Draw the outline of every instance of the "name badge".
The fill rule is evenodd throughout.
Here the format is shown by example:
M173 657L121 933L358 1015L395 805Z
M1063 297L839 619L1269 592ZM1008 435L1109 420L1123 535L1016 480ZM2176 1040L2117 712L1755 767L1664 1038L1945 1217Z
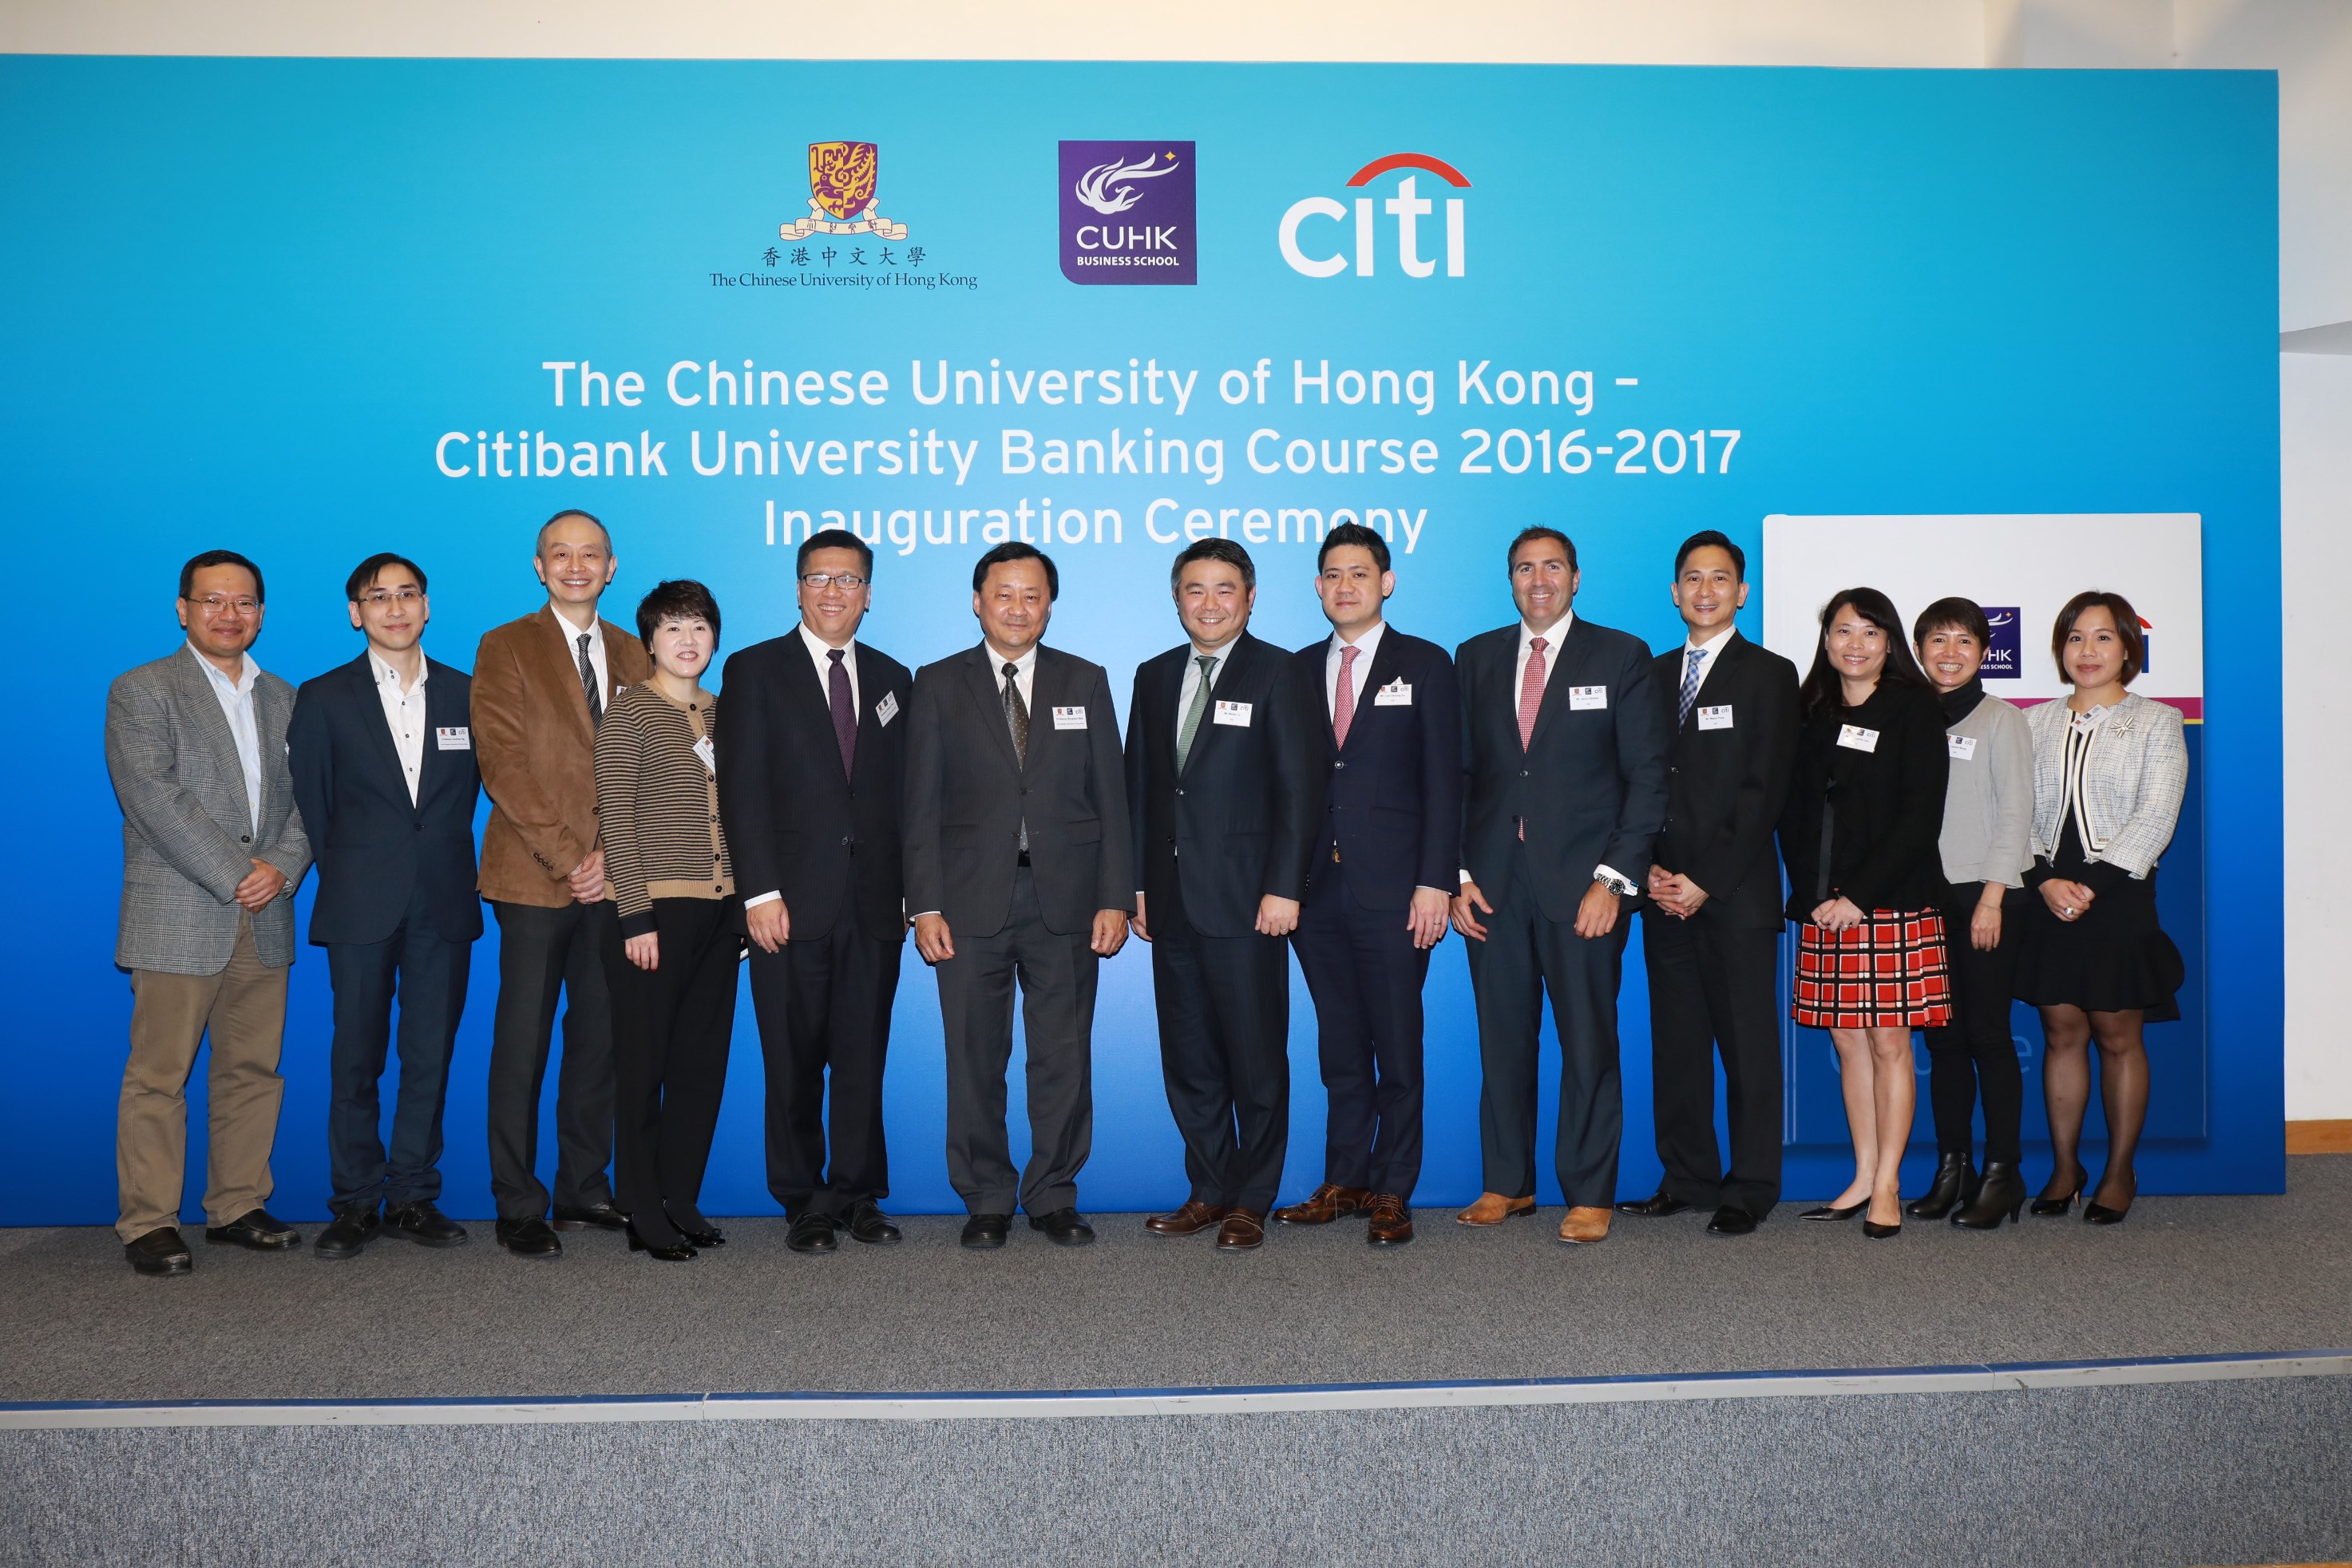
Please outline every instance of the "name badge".
M1837 742L1838 746L1874 753L1881 732L1874 730L1851 724L1842 725Z
M1570 692L1571 710L1606 710L1608 706L1607 688L1603 686L1571 687Z
M886 727L898 714L899 708L895 692L886 693L874 710L878 723Z
M1060 706L1053 708L1052 712L1054 728L1058 731L1082 731L1087 728L1087 710L1083 705L1064 707Z
M1253 703L1219 700L1214 703L1213 722L1219 725L1248 727L1252 722Z
M1731 704L1714 707L1701 707L1697 709L1698 728L1702 731L1730 730L1734 728L1734 712Z
M1412 687L1400 679L1375 690L1374 706L1411 706L1412 702Z
M1948 734L1948 750L1950 759L1959 761L1971 761L1978 742L1976 737Z
M715 749L712 739L706 735L697 739L693 745L692 751L710 773L715 773Z
M471 749L469 727L464 726L437 727L436 732L437 749L446 751Z

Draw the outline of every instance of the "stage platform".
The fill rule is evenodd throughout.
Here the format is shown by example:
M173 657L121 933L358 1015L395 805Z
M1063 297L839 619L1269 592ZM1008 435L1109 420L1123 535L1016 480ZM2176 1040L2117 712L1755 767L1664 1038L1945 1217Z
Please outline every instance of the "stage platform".
M731 1245L687 1266L632 1258L618 1235L569 1235L562 1261L527 1264L477 1238L448 1253L383 1243L347 1265L201 1247L191 1279L135 1278L103 1229L0 1231L0 1542L47 1542L24 1561L463 1562L1013 1561L1220 1563L1634 1561L2250 1563L2352 1556L2352 1158L2294 1159L2284 1197L2144 1198L2121 1227L2034 1220L1982 1236L1916 1222L1890 1242L1779 1213L1753 1237L1708 1237L1700 1215L1619 1225L1600 1247L1559 1246L1558 1212L1475 1233L1425 1210L1415 1244L1376 1254L1355 1225L1276 1233L1255 1256L1146 1236L1137 1215L1097 1215L1098 1245L1066 1252L1023 1227L1002 1253L962 1252L952 1218L908 1217L903 1246L794 1257L775 1218L726 1220Z

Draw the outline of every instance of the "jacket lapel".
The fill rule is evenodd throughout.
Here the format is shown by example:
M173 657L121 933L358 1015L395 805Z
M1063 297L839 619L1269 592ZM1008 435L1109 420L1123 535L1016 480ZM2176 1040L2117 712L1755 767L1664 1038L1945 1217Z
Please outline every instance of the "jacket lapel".
M357 723L368 739L363 743L387 782L394 801L406 793L396 746L384 715L372 662L365 651L346 668ZM420 770L420 800L431 773L429 755ZM432 682L427 680L428 716L432 702Z
M1356 703L1349 733L1350 745L1362 733L1370 711L1376 705L1376 696L1381 688L1396 678L1396 667L1400 659L1394 629L1390 627L1383 630L1363 683L1362 694ZM1323 702L1328 731L1332 706L1328 700Z
M551 679L561 677L561 689L567 692L567 709L588 744L593 748L594 724L588 710L586 689L578 673L576 634L549 605L543 605L536 617L542 628L540 639L543 672ZM608 677L611 668L611 648L606 648Z
M967 651L963 662L965 679L981 718L981 727L992 735L994 746L1004 762L1019 772L1023 764L1013 745L1009 724L1003 715L1003 700L997 687L996 657L985 643ZM1033 697L1043 682L1044 661L1042 655L1033 669L1032 683ZM1035 744L1035 704L1032 701L1031 744Z
M833 727L829 691L825 677L821 677L809 655L805 638L797 626L782 639L780 653L785 663L784 680L787 702L803 707L808 721L824 740L835 770L841 772L845 785L850 782L849 770L844 770ZM860 739L869 732L866 722L879 696L874 681L862 679L857 683L860 696Z
M1532 752L1556 721L1556 716L1569 706L1568 688L1577 683L1584 649L1588 643L1581 616L1571 621L1565 636L1546 635L1548 664L1546 681L1528 750ZM1515 686L1511 692L1515 731L1518 692ZM1514 645L1511 657L1515 668L1517 652Z

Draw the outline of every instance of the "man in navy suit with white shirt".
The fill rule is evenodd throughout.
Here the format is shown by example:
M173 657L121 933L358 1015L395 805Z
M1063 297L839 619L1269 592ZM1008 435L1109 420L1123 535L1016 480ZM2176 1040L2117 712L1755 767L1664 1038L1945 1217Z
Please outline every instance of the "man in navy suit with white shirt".
M472 825L481 785L470 733L470 678L425 657L419 643L430 614L425 573L403 557L384 552L362 561L346 584L352 623L367 639L362 657L304 683L298 695L287 738L294 793L320 872L309 940L327 948L334 996L328 1142L334 1216L314 1248L321 1259L351 1258L384 1231L436 1248L464 1243L467 1232L436 1210L446 1084L468 984L471 945L482 931ZM379 1085L394 1035L391 1012L398 995L399 1088L389 1152L381 1139Z
M1462 776L1459 700L1453 663L1441 647L1387 626L1383 606L1396 586L1388 544L1377 531L1352 522L1331 529L1320 545L1316 589L1334 633L1296 653L1299 681L1322 696L1325 809L1293 945L1318 1011L1319 1066L1328 1098L1325 1179L1307 1201L1276 1211L1284 1224L1320 1225L1356 1212L1368 1215L1367 1241L1377 1247L1402 1245L1413 1237L1410 1205L1423 1154L1423 989L1432 949L1444 936L1457 866Z

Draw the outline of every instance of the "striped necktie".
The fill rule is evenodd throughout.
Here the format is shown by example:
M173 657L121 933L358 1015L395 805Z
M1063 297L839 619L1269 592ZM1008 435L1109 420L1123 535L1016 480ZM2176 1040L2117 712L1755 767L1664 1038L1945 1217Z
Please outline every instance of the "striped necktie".
M1677 727L1686 721L1700 686L1702 668L1709 654L1709 649L1693 647L1688 650L1686 672L1679 692Z

